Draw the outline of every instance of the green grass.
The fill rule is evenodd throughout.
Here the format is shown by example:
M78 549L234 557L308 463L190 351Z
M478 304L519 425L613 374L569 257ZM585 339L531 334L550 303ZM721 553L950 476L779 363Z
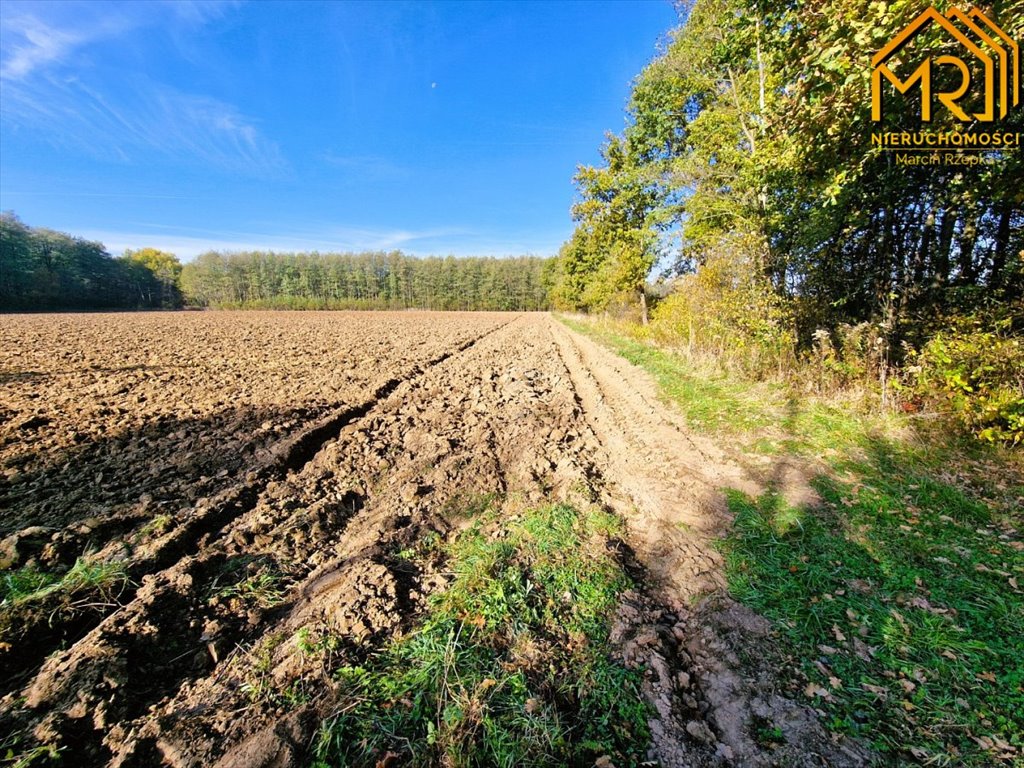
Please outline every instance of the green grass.
M272 608L284 601L287 591L283 576L275 569L272 562L264 557L249 555L239 555L226 560L220 568L219 572L207 589L210 600L228 601L237 600L247 605L254 605L264 608Z
M282 579L279 574L271 572L263 572L217 590L217 597L227 600L238 598L244 602L266 608L274 607L284 601L286 592L282 585Z
M641 702L639 674L611 661L608 637L610 615L630 581L604 545L608 535L620 529L617 519L597 510L579 511L567 506L551 506L502 522L478 522L445 547L453 580L448 589L434 598L421 626L360 666L341 667L336 675L343 692L337 715L323 724L317 747L317 766L374 766L391 755L403 764L459 766L592 766L597 758L608 755L618 767L639 764L649 741L647 707Z
M860 737L892 761L975 766L1024 762L1024 543L1020 534L1024 496L1018 456L939 433L918 435L904 417L863 413L761 384L749 385L761 400L748 406L735 392L747 383L736 380L662 387L667 399L677 404L694 427L713 434L727 434L750 453L774 460L794 456L823 458L826 468L813 482L824 503L816 509L790 507L774 489L755 499L734 490L727 495L735 526L723 544L731 594L775 622L788 662L790 693L816 706L830 730ZM677 376L684 381L700 376L683 359L652 347L636 352L641 343L597 327L575 323L571 326L594 337L664 381Z
M0 749L4 750L4 763L12 768L28 768L34 765L38 766L46 763L53 764L60 760L63 749L52 746L40 746L32 748L25 752L17 752L16 750L24 734L16 734L11 736L0 745Z
M172 526L174 519L170 514L158 514L139 528L136 535L136 541L140 541L146 538L159 536L167 532Z
M68 599L79 593L90 590L98 591L103 599L113 599L127 581L127 575L123 564L114 562L92 562L80 557L69 570L63 574L41 571L32 566L6 571L0 577L0 605L5 608L34 603L57 593Z
M657 382L665 399L681 405L689 422L701 430L743 431L771 424L776 416L776 408L766 404L766 393L769 401L781 399L781 391L767 384L759 384L753 387L748 383L738 382L721 373L696 370L679 359L649 344L630 337L610 326L601 326L562 318L563 323L577 332L594 338L627 360L649 372Z

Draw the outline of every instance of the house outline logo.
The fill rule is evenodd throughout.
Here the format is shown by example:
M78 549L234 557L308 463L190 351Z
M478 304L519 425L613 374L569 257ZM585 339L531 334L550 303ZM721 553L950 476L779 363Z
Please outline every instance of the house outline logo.
M945 15L929 6L872 57L871 89L872 93L872 122L882 121L884 81L888 81L900 94L906 94L916 83L920 83L922 123L931 123L933 96L960 121L992 122L1007 115L1009 108L1018 106L1020 101L1020 46L1002 29L976 8L965 13L953 6ZM957 103L971 90L972 78L970 68L961 58L947 54L933 58L929 56L905 79L900 79L886 63L931 22L937 24L981 63L984 73L984 111L970 115ZM932 65L953 65L961 72L961 82L954 91L932 93ZM983 50L982 43L991 49L991 55Z

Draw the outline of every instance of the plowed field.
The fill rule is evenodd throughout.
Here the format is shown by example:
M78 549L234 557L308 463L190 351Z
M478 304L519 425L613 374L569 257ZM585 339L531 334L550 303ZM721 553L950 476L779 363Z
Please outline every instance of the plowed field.
M307 764L316 730L344 694L329 667L359 662L414 627L428 596L444 591L451 578L442 563L414 563L402 554L425 540L449 538L485 508L506 517L551 501L598 506L625 519L628 541L607 541L638 580L618 610L612 637L622 663L645 670L644 694L652 708L650 757L661 765L713 765L735 758L750 764L858 764L859 754L824 737L812 714L774 693L771 670L758 669L754 649L766 640L765 622L724 599L695 601L721 589L721 561L713 544L727 523L722 487L757 489L757 479L662 406L644 375L545 315L416 313L202 313L0 317L0 562L12 596L16 580L36 579L4 603L0 626L0 730L13 756L59 750L66 764L78 766L295 766ZM753 736L753 722L775 724L785 735L768 753ZM333 637L329 665L308 638Z

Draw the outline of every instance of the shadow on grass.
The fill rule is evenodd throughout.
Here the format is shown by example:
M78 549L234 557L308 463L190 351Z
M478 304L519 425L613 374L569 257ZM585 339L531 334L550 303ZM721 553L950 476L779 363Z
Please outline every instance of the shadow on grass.
M919 445L864 432L828 460L831 471L812 480L824 503L817 509L788 506L775 486L757 499L735 491L728 493L735 527L725 542L728 584L734 596L775 622L792 654L792 664L809 682L803 693L813 699L831 729L864 738L884 754L948 764L983 765L1020 756L1024 743L1024 603L1017 579L1024 581L1024 560L1019 533L1006 524L1006 517L958 482L955 445L922 452ZM808 420L792 398L782 427L791 435ZM793 438L805 448L823 448L822 442L805 434ZM777 484L789 456L779 456L773 478Z
M789 654L789 685L820 711L829 729L863 738L892 762L919 761L939 765L987 766L1024 760L1024 546L1019 528L1024 522L1024 474L1018 457L936 430L928 435L898 414L870 414L768 385L706 375L671 353L594 325L568 322L571 328L593 337L654 376L667 400L675 404L694 428L728 439L747 453L770 458L766 493L754 498L735 490L726 493L736 521L723 543L729 588L733 596L773 621ZM819 506L788 505L783 492L790 469L810 464L819 468L810 482L823 500Z

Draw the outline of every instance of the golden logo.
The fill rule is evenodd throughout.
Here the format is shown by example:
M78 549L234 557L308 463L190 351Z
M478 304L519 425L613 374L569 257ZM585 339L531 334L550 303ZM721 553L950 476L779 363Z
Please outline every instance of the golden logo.
M988 122L1005 117L1010 107L1017 107L1020 99L1020 73L1019 46L998 26L975 8L965 13L954 7L944 15L930 7L917 17L872 58L872 121L882 120L882 98L884 78L902 94L906 94L915 84L920 83L921 107L921 120L927 124L932 118L933 98L937 98L957 120ZM980 94L972 86L971 69L965 61L957 56L947 55L926 58L906 79L902 79L889 68L888 63L907 43L930 24L935 24L973 56L984 75L984 91ZM933 66L950 66L960 70L960 81L953 90L933 92ZM983 98L984 111L969 114L959 104L968 95Z

